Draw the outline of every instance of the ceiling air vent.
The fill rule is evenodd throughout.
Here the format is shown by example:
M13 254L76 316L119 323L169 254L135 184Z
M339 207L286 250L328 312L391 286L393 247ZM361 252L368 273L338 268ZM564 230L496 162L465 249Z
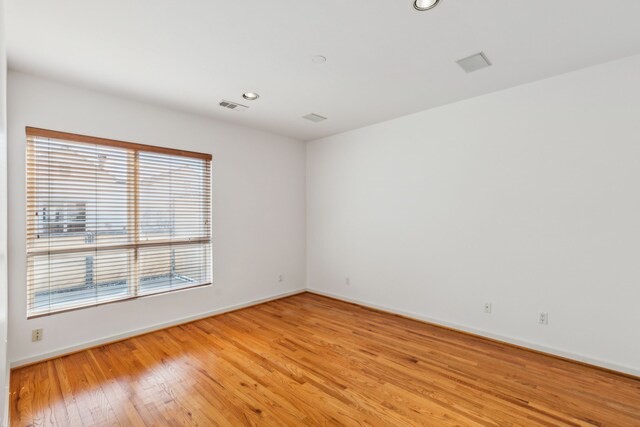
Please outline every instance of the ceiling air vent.
M328 118L319 115L317 114L312 113L302 117L305 119L314 122L320 122L325 120Z
M244 111L248 109L249 107L244 105L229 101L224 100L219 103L221 107L236 111Z
M461 68L467 73L470 73L478 70L492 65L486 55L482 52L475 54L470 56L456 61Z

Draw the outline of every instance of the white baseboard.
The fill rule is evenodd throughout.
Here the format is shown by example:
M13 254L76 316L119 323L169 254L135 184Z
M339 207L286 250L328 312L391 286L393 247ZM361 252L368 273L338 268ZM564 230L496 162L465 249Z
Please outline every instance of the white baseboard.
M565 351L494 333L488 331L454 323L411 312L401 310L385 306L322 291L315 289L307 289L308 292L325 296L367 307L380 310L433 324L438 325L507 343L572 360L634 376L640 378L640 370L635 368L608 362L601 360Z
M243 303L225 307L199 314L181 318L139 329L133 330L72 346L62 348L15 361L11 361L10 368L12 369L27 365L90 348L136 336L173 326L183 324L213 316L263 303L306 292L306 289L299 289L293 291L277 294Z

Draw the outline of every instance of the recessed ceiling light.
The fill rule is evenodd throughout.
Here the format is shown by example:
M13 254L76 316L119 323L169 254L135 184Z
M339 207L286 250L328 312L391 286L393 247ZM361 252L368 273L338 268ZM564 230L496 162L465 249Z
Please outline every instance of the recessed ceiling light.
M321 64L326 62L327 60L327 58L325 56L321 55L317 55L312 58L312 61L317 64Z
M414 0L414 8L417 10L421 11L425 11L434 8L441 1L439 0Z
M256 100L259 98L259 94L252 92L247 92L243 94L243 98L247 100L252 100L250 101Z

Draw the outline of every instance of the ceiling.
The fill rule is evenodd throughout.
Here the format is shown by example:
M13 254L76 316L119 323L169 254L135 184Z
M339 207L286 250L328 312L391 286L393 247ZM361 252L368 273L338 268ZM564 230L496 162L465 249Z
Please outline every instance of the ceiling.
M83 0L7 0L7 45L10 68L95 88L305 140L314 139L640 52L640 0L570 0L550 1L498 0L443 0L434 10L415 12L411 0L330 0L314 1L288 0L112 0L99 2ZM494 65L471 74L464 73L454 61L483 50ZM223 98L251 106L247 112L236 112L217 106ZM317 124L300 118L312 112L329 118ZM244 101L240 94L250 90L262 95L258 101ZM327 62L319 65L311 61L314 54L327 56Z

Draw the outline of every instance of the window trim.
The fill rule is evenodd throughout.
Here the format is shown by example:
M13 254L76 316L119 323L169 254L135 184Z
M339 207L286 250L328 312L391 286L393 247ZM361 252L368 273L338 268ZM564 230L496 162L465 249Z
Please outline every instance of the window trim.
M134 160L136 164L134 171L133 194L136 201L140 190L138 184L138 152L151 152L199 159L211 162L213 158L212 154L128 142L91 136L32 127L26 126L26 142L31 137L39 137L122 148L131 150L135 153ZM176 240L168 240L143 242L139 241L139 224L138 205L135 201L135 214L133 220L134 243L115 244L102 246L100 250L134 249L137 258L138 250L149 247L194 245L206 243L210 244L209 261L212 275L213 274L212 263L213 259L212 236L212 205L209 206L209 218L207 219L209 227L209 236L205 238L191 238ZM29 313L29 301L27 301L27 320L96 307L109 304L205 287L214 284L211 275L208 281L146 294L139 294L139 290L127 297L122 298L108 299L88 305L76 306L38 313ZM26 273L29 273L29 259L36 256L86 252L86 247L26 250ZM28 211L28 203L25 203L25 212L27 219L25 225L28 233L30 225ZM29 284L27 276L25 283L27 292L27 300L29 300ZM209 203L212 203L212 189L209 185ZM27 176L27 189L29 185L29 176ZM25 193L25 199L29 195ZM213 176L209 175L210 181Z

